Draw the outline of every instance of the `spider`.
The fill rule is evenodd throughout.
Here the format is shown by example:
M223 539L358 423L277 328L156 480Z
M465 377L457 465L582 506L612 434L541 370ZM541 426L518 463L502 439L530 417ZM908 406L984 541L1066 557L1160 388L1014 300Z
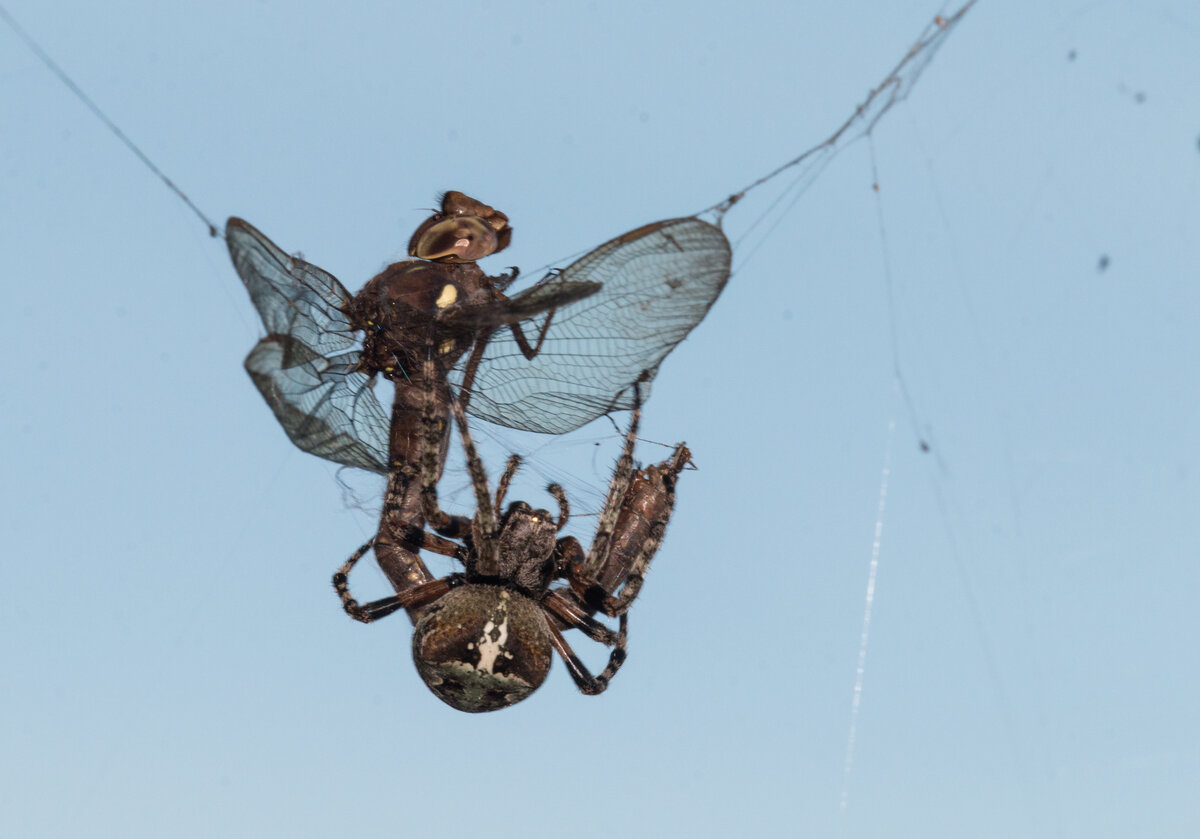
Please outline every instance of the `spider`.
M460 435L476 500L474 517L451 516L440 509L437 492L439 452L444 433L435 386L428 386L422 418L421 499L428 530L405 525L400 528L413 551L422 548L460 560L465 570L419 585L407 591L361 605L349 593L348 574L375 541L366 542L336 572L332 581L347 614L366 624L401 609L420 610L411 645L418 673L436 696L459 711L482 712L508 707L530 695L547 677L555 650L561 656L580 691L590 696L603 692L626 659L627 614L661 540L673 507L675 479L691 456L681 443L670 460L635 474L632 458L642 409L638 382L634 384L634 409L590 550L585 553L576 538L558 536L570 517L569 503L562 487L553 483L546 488L557 502L558 516L516 500L497 518L522 459L512 454L493 497L459 400L448 388L444 393ZM562 635L563 628L580 629L588 638L612 648L604 671L593 677ZM619 619L616 632L593 618L595 611ZM555 580L566 580L568 587L550 588ZM425 382L439 381L428 369Z

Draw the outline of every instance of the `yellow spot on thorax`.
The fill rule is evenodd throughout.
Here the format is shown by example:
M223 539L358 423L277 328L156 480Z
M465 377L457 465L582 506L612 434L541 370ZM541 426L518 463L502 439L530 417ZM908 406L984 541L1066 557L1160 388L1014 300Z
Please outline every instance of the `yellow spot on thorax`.
M436 308L443 309L451 305L456 302L458 294L457 289L453 284L446 284L443 288L439 296L435 302Z

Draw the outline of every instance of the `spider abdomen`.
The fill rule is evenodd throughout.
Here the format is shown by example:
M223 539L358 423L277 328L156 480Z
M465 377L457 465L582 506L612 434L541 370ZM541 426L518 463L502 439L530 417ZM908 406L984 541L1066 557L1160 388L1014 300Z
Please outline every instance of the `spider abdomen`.
M547 621L541 606L534 601L502 586L481 584L468 584L453 590L435 602L419 620L413 634L413 657L420 676L436 696L459 711L476 712L496 710L519 702L539 687L549 673L553 652Z

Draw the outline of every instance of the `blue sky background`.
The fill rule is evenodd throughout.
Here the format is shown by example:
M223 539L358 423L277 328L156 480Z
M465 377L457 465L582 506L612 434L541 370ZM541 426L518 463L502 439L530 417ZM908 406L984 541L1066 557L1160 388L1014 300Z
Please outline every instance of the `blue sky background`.
M291 447L240 367L262 329L221 245L1 26L0 47L0 249L5 261L0 419L5 587L0 615L0 836L653 835L1079 837L1178 836L1200 832L1195 599L1200 577L1195 531L1200 512L1200 203L1200 11L1193 2L980 3L949 39L909 100L830 165L743 266L701 328L664 364L645 417L645 460L666 456L652 441L688 440L700 469L682 476L677 513L631 621L630 661L602 698L581 697L560 665L533 699L500 714L465 716L433 699L411 667L407 621L355 625L339 609L328 576L373 529L378 489ZM513 247L489 269L554 263L644 222L695 212L830 135L941 9L926 2L379 4L54 4L6 0L7 9L211 216L241 215L354 288L397 257L439 190L457 187L506 211L516 230ZM565 439L488 435L493 473L511 448L533 456L519 495L542 504L545 475L566 472L579 509L598 506L620 441L603 420ZM891 468L852 772L845 771L855 673L885 452ZM732 237L767 209L748 200L726 223ZM355 581L364 597L387 590L371 565ZM467 505L466 477L452 471L443 490ZM602 651L577 640L578 650L598 667Z

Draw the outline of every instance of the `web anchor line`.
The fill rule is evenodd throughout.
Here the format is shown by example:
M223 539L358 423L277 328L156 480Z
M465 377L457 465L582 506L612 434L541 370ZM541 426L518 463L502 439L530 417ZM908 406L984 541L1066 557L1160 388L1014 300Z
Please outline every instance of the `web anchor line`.
M896 104L906 99L923 72L947 38L976 0L970 0L949 16L936 15L901 60L856 108L853 114L827 139L733 193L721 201L698 212L697 216L711 215L718 221L750 192L772 180L787 170L797 167L796 180L806 185L842 149L864 136L870 135L881 118Z
M841 149L871 132L882 117L897 103L906 99L925 68L931 61L942 44L976 0L970 0L949 16L936 16L893 69L829 138L733 193L721 201L694 214L698 218L707 217L719 227L726 213L750 192L792 169L796 170L793 182L749 228L754 229L791 192L795 192L791 199L793 204L816 176ZM201 220L213 238L223 238L221 227L202 211L97 104L17 22L1 3L0 16L44 65L176 196Z
M206 225L210 236L223 238L221 230L107 115L40 46L16 21L2 4L0 7L0 15L27 46L56 77L156 176Z

